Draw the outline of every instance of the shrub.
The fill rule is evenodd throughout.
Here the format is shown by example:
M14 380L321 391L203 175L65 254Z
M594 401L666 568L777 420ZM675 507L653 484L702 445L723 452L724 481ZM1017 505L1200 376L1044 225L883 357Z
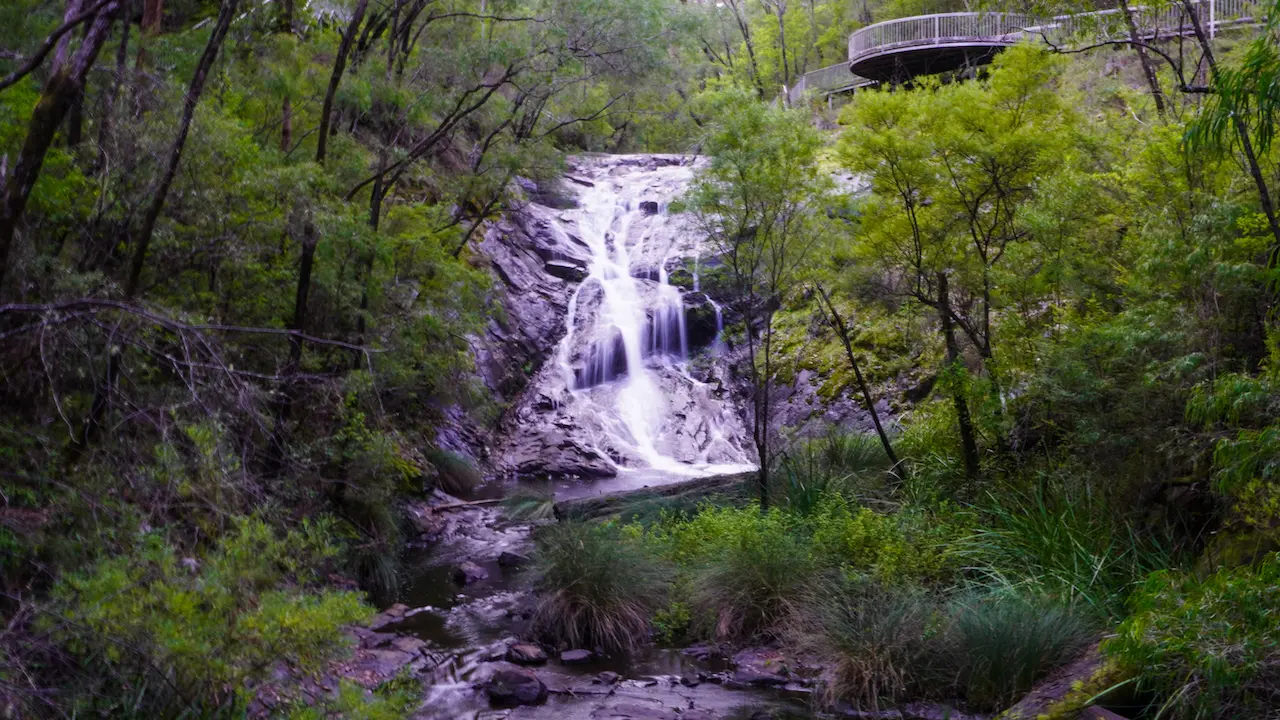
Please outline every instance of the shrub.
M1104 644L1106 652L1140 673L1141 684L1165 698L1161 716L1180 718L1256 718L1280 716L1280 700L1275 693L1280 684L1280 626L1275 619L1280 603L1280 558L1273 554L1256 567L1224 569L1202 580L1189 574L1165 571L1152 574L1132 599L1133 614L1121 624L1115 637Z
M791 600L797 597L811 578L813 566L805 530L794 515L775 509L764 514L754 505L743 508L718 508L706 506L689 521L670 523L654 530L650 537L661 546L672 561L690 570L692 575L689 601L695 632L720 638L743 638L759 632L768 632L785 613Z
M84 697L92 709L108 713L124 710L115 701L163 715L196 714L240 708L250 699L242 693L267 677L276 663L283 659L305 670L316 670L345 646L342 626L364 618L370 610L356 593L304 588L336 553L325 524L304 524L300 529L280 536L259 519L242 519L203 559L182 558L176 549L154 534L146 536L133 553L99 562L84 572L65 576L54 589L55 612L45 620L52 632L73 655L92 665L98 688L87 688Z
M1035 602L1016 595L998 593L980 597L973 597L958 602L949 627L949 648L961 689L968 700L974 707L996 710L1017 700L1052 670L1076 658L1089 644L1094 636L1087 622L1060 605L1044 602Z
M948 546L958 537L958 532L944 518L903 511L890 515L875 512L865 507L858 507L839 497L827 497L820 504L812 520L813 551L818 562L826 567L850 569L861 574L871 574L881 581L891 583L942 578L950 573L953 558Z
M836 575L816 583L796 604L786 623L786 637L790 645L803 652L810 652L824 659L826 667L820 690L819 703L829 706L843 699L859 706L877 709L882 704L928 693L941 676L940 653L934 641L940 616L933 601L922 592L901 587L889 587L861 579Z
M637 535L611 523L602 525L578 522L546 526L537 535L537 561L540 577L536 585L541 597L533 619L535 630L574 647L602 647L608 650L624 650L633 648L648 639L650 618L663 602L667 588L667 572Z

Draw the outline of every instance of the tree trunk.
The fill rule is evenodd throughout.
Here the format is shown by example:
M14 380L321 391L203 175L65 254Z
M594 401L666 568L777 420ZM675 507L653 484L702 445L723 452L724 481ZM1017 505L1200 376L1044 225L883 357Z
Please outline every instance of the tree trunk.
M962 388L954 388L953 396L967 477L972 480L977 477L979 469L979 459L971 417ZM947 365L949 370L955 369L960 362L959 346L956 337L951 312L948 275L944 272L937 272L939 288L938 294L939 312L947 353Z
M132 299L137 293L146 255L158 218L175 177L197 105L202 94L210 70L218 54L235 14L239 0L223 0L215 26L198 63L184 100L183 112L177 135L169 152L165 171L149 206L132 258L125 293L126 299Z
M350 21L343 35L323 102L318 135L316 162L323 165L327 152L327 145L330 132L333 103L346 65L346 61L368 5L368 0L358 0Z
M282 115L280 149L282 153L287 153L292 143L293 119L293 110L290 96L287 91L282 101ZM292 35L293 29L294 0L283 0L281 3L280 32Z
M273 477L278 475L283 465L288 420L291 414L296 388L294 378L300 367L303 349L303 339L297 335L290 335L290 355L284 374L285 378L278 389L279 397L273 409L274 423L268 450L265 471L268 476ZM315 252L318 240L314 224L310 218L305 221L299 273L295 294L295 306L289 326L291 330L301 332L305 331L307 309Z
M1120 0L1121 8L1125 18L1132 46L1136 52L1147 81L1159 115L1163 118L1165 111L1165 104L1158 77L1145 47L1141 45L1139 30L1127 0Z
M102 115L99 121L97 142L98 151L94 169L100 172L107 167L106 149L111 138L113 115L127 69L127 59L131 25L130 18L133 0L123 0L122 7L121 37L117 48L115 73L110 87L104 100Z
M826 305L826 309L823 314L828 323L837 333L841 341L852 369L866 408L873 422L874 427L889 460L896 469L900 462L893 449L889 438L882 425L868 386L853 353L847 326L837 311L830 297L822 286L816 286L820 299L819 306Z
M11 172L1 180L3 185L0 201L0 288L8 269L8 260L16 229L23 217L31 191L39 176L45 157L58 129L76 96L83 87L85 79L109 33L110 26L119 7L119 2L110 2L100 9L75 54L69 61L55 64L29 120L27 135Z

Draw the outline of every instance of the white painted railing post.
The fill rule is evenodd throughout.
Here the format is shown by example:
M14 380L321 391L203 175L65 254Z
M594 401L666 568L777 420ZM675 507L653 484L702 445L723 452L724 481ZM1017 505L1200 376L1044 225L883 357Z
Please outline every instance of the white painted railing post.
M933 36L935 44L941 42L940 23L940 18L935 15L934 20L934 32Z
M1209 0L1209 35L1211 39L1215 37L1216 33L1216 15L1215 0Z

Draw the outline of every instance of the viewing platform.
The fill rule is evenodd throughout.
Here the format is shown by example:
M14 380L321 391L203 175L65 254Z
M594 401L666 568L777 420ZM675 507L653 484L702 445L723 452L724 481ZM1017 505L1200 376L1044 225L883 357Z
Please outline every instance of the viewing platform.
M1076 48L1098 43L1129 40L1129 27L1120 8L1044 18L1015 13L977 12L942 13L879 22L853 32L848 41L848 61L805 74L787 96L793 105L807 94L827 96L885 82L904 82L918 76L947 72L988 63L1001 50L1023 41L1043 42L1055 47ZM1203 31L1211 37L1226 28L1259 23L1261 19L1257 0L1195 0L1190 4ZM1159 8L1135 7L1130 9L1140 37L1147 41L1195 34L1193 21L1182 4Z

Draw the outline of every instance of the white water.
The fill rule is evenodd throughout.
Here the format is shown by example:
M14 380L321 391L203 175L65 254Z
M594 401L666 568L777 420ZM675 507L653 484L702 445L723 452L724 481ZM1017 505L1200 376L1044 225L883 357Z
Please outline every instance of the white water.
M585 278L574 291L568 303L565 334L555 355L559 378L543 376L534 380L540 391L556 400L551 426L571 434L575 441L608 457L620 474L646 470L691 477L752 469L743 446L744 429L726 394L710 383L705 363L696 373L690 371L691 354L682 289L670 283L667 263L699 256L698 240L682 218L668 214L667 205L681 193L693 175L691 166L646 166L613 156L579 160L574 175L594 185L572 184L580 207L557 214L554 229L558 236L579 238L591 253ZM717 327L715 343L699 352L719 354L721 322L720 307L715 304Z

